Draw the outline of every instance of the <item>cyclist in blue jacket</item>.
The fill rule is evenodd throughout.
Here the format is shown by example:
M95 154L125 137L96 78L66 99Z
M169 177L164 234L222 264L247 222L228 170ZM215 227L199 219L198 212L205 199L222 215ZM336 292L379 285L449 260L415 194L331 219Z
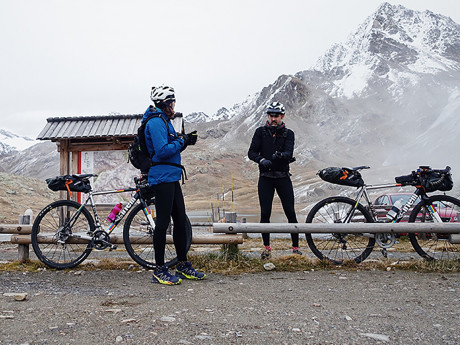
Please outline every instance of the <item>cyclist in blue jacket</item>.
M161 86L159 87L152 87L151 98L155 106L149 106L144 115L143 121L154 114L159 116L151 118L147 123L145 129L145 136L147 148L152 158L153 163L148 173L148 181L155 194L156 223L153 241L154 245L156 268L153 273L153 282L169 285L181 284L182 278L198 280L204 279L206 275L195 270L187 259L186 238L186 218L185 205L180 183L182 175L181 152L189 145L195 145L197 138L196 131L188 134L177 134L171 122L175 114L174 110L176 101L173 87ZM166 241L166 232L172 216L174 224L173 238L177 256L179 261L176 267L176 274L171 274L166 266L164 257Z

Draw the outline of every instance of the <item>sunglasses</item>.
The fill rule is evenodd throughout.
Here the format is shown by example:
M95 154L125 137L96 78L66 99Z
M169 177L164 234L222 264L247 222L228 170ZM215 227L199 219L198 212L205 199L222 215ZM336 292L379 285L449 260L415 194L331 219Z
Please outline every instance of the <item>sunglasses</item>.
M268 113L268 116L273 117L279 117L282 116L278 113Z

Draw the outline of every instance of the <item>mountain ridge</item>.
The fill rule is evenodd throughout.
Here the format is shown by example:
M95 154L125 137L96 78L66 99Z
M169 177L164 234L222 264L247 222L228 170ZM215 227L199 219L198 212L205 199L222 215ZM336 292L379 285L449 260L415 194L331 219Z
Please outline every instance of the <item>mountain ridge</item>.
M319 58L315 68L301 71L293 75L281 75L271 84L229 109L223 108L211 116L201 113L185 115L186 131L198 129L199 141L195 147L184 152L184 161L188 167L191 186L184 188L196 198L206 195L214 195L233 170L238 172L237 182L254 192L254 182L257 178L257 166L247 159L247 151L254 130L266 122L266 109L271 101L279 101L286 106L285 122L296 134L295 155L297 159L292 168L297 203L310 203L319 197L343 191L339 187L325 183L315 176L316 171L327 166L348 166L371 165L374 169L365 173L371 183L387 182L395 176L409 173L420 165L430 165L434 168L443 168L447 165L452 166L455 182L460 182L456 175L460 165L455 157L460 140L457 134L460 128L460 26L448 17L427 11L413 11L402 6L384 3L358 26L344 42L334 45ZM100 159L105 176L101 181L121 181L124 167L111 172L112 167L103 165L104 159ZM19 165L8 160L7 168L11 171L13 165ZM27 172L27 163L20 168ZM123 181L129 184L131 176ZM208 181L200 186L194 184ZM258 203L253 197L251 203Z

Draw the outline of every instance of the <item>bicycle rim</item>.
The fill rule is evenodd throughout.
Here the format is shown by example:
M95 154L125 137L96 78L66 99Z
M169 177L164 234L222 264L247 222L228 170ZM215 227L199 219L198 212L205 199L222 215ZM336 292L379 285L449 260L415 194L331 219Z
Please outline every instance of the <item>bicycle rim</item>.
M153 240L154 228L152 228L144 212L142 205L138 204L129 214L126 220L123 231L123 235L125 247L128 253L134 261L145 268L152 269L156 267L155 260L155 252L153 244ZM171 223L167 233L167 241L165 249L165 266L171 267L177 264L177 256L172 237L174 230L174 225ZM190 221L187 216L186 221L186 237L187 251L189 250L192 239L192 229ZM155 200L148 200L148 205L153 207Z
M454 244L450 243L448 234L438 233L419 233L414 234L408 234L413 247L418 254L427 260L460 260L460 244ZM443 222L458 222L460 214L460 200L446 195L438 195L429 197L428 203L421 202L415 206L410 215L409 222L434 222L428 211L429 205L433 204L440 216Z
M309 246L313 253L321 260L327 260L335 264L341 264L348 260L352 260L358 264L368 257L372 251L375 243L374 237L362 234L348 234L332 233L310 234L306 233L306 238ZM316 204L308 214L306 223L330 223L332 228L334 223L345 223L347 216L354 207L356 202L351 199L343 197L331 197L323 200ZM373 222L372 216L369 213L360 203L351 218L351 223Z
M52 203L45 207L39 214L34 222L32 229L31 238L33 249L39 260L49 267L57 269L68 269L76 266L86 259L92 249L91 245L89 240L78 239L72 236L79 235L87 235L95 229L94 222L89 212L84 207L78 216L70 224L70 220L76 214L81 205L76 202L68 200L61 200Z

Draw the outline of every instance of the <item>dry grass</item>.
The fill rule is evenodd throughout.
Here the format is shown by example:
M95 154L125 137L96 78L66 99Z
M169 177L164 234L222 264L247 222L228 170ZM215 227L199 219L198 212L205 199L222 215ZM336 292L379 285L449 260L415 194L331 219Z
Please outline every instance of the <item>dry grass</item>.
M294 255L285 255L283 256L275 256L269 261L275 265L275 271L295 272L294 271L330 270L359 271L397 271L435 272L438 273L456 273L460 272L460 261L456 260L428 261L421 259L405 261L396 261L388 259L369 260L357 265L354 261L346 262L339 266L335 266L328 262L324 262L304 256ZM190 259L196 268L205 272L229 275L237 275L245 273L255 273L264 271L264 264L268 261L264 261L256 257L251 257L239 251L235 253L233 252L219 252L200 254L191 254ZM143 270L143 268L131 261L110 258L92 261L81 265L73 269L74 271L85 270ZM12 272L16 271L25 272L41 271L47 269L43 263L35 260L24 262L14 261L0 264L0 272Z

